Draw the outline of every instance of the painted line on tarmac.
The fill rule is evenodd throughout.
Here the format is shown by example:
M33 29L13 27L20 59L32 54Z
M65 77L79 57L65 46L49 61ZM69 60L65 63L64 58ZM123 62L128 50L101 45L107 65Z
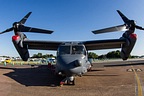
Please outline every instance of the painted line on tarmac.
M136 96L143 96L142 86L140 80L140 79L133 66L131 66L135 75L136 80L137 84L137 88L136 93L137 91Z

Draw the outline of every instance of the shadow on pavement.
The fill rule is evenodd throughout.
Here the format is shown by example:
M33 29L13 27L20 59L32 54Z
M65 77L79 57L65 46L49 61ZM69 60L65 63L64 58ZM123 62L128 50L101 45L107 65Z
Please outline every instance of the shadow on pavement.
M49 68L48 70L47 66L41 66L33 68L30 67L30 65L28 66L27 64L28 68L21 68L15 67L17 68L9 67L4 67L6 66L0 67L0 69L9 69L14 71L8 73L2 74L9 77L13 79L19 83L26 86L47 86L54 87L59 86L60 81L64 78L60 77L56 77L58 76L54 75L54 71L53 73Z

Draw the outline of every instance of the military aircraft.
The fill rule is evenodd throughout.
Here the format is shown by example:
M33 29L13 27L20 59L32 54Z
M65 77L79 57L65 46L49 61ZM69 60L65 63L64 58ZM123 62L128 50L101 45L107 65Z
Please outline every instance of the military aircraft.
M18 22L13 23L13 26L0 33L0 34L12 31L13 30L14 30L14 34L16 35L12 36L12 40L15 47L21 57L23 61L27 61L29 57L29 54L28 49L50 50L57 51L57 61L55 67L55 71L58 75L62 75L67 77L59 83L62 85L66 83L69 84L75 84L75 76L81 76L90 70L92 66L91 67L91 63L88 60L88 51L91 50L109 49L116 48L121 48L121 57L123 60L127 60L134 46L137 39L137 35L134 33L135 29L137 29L144 30L144 28L140 27L141 26L136 25L135 21L133 20L128 19L125 15L118 10L117 11L119 15L120 15L124 22L124 24L108 28L97 30L91 31L95 34L98 34L110 32L119 31L125 31L122 36L118 39L98 40L70 42L52 41L33 40L29 40L25 34L22 32L30 32L41 33L50 34L54 31L30 27L24 25L29 16L30 16L31 12L30 12L23 18Z

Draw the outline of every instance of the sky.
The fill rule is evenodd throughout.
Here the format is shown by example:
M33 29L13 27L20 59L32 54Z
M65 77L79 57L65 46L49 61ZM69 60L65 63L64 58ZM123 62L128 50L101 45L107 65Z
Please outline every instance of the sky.
M55 32L52 34L47 34L29 33L25 33L29 39L34 40L40 40L61 41L79 41L94 40L113 39L117 39L121 37L124 32L118 31L118 32L95 35L91 31L108 27L110 27L123 24L123 22L116 10L119 10L129 18L134 20L138 23L137 24L144 27L144 0L0 0L0 31L2 31L8 28L12 27L12 24L17 21L21 20L28 12L32 12L31 16L30 16L25 24L27 26L45 29L53 30ZM12 56L16 57L19 56L13 44L11 39L14 34L13 32L11 32L0 35L0 46L1 44L0 51L0 56ZM131 53L131 55L140 55L138 56L144 55L144 31L136 30L135 33L137 34L138 38L134 48ZM41 50L31 50L29 51L31 56L34 54L40 53L47 54L55 54L56 52L45 50L47 51ZM105 54L110 51L112 51L116 49L112 49L110 50L105 50L95 51L98 55Z

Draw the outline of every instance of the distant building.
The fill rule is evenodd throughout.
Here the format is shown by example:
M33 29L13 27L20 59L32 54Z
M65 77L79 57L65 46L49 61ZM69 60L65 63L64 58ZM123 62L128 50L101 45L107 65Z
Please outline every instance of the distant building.
M4 62L6 59L6 57L0 56L0 62Z

